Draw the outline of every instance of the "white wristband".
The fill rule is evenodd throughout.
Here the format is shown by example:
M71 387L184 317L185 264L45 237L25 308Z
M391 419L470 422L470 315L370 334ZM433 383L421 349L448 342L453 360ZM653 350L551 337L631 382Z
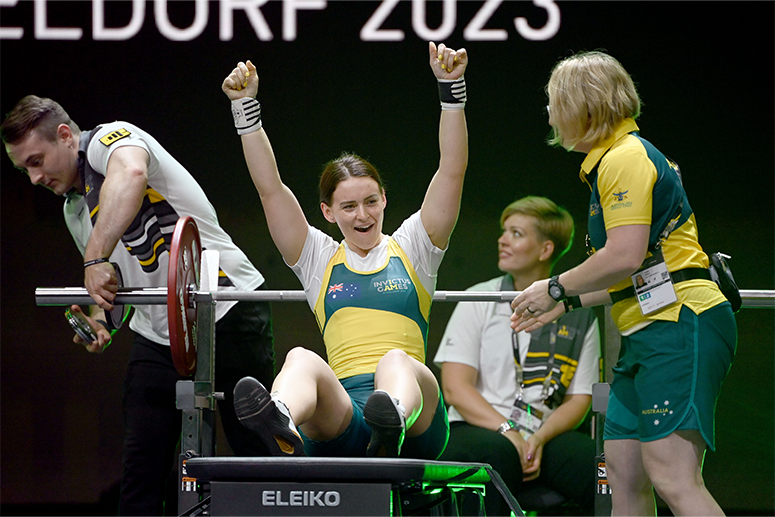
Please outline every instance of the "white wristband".
M238 134L242 135L251 133L258 130L262 127L261 112L260 103L254 98L240 98L242 99L233 100L231 108L235 126L237 130Z
M459 77L461 78L455 80L447 79L438 79L439 96L442 110L457 110L464 109L467 100L466 87L464 76Z

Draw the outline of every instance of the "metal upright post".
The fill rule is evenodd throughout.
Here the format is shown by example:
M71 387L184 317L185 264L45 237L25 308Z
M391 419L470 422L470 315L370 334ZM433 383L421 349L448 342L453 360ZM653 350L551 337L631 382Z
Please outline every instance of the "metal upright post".
M599 516L607 516L611 515L612 506L610 485L608 483L606 463L605 459L603 434L605 423L608 400L610 389L610 383L613 379L612 365L616 364L621 343L621 336L611 316L611 305L605 305L604 310L604 347L601 352L602 362L603 382L593 385L592 402L592 410L594 414L594 432L596 447L596 481L595 506L594 515Z
M192 457L212 457L215 453L215 403L222 395L214 392L215 350L215 302L211 294L201 294L197 294L197 363L194 381L178 381L176 388L177 400L177 408L182 410L182 424L181 453L179 459L178 514L200 503L196 479L187 475L185 462Z

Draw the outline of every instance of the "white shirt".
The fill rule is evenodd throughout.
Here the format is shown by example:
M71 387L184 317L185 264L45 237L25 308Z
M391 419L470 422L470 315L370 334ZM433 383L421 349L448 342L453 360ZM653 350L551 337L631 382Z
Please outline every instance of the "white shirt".
M476 384L477 391L505 418L509 418L518 391L510 324L511 308L509 302L459 302L451 315L433 362L440 367L445 362L461 363L475 368L479 373ZM594 323L586 332L576 371L565 394L592 394L592 384L599 381L600 338L598 326ZM524 388L523 401L544 412L544 420L553 411L541 401L541 384ZM502 276L470 287L471 291L501 291ZM520 363L524 365L530 342L530 334L521 331L518 335ZM449 422L466 420L453 406L449 407Z
M253 290L262 285L265 279L219 225L216 213L200 186L187 170L164 149L150 134L127 122L118 121L102 125L100 131L93 136L87 151L87 158L91 167L100 174L106 175L109 158L118 147L129 146L141 147L148 152L149 158L147 187L165 199L173 211L161 219L149 210L142 231L126 245L138 246L154 238L154 232L171 235L178 217L191 216L196 220L203 249L219 251L219 267L235 286L221 289ZM117 262L120 266L125 287L167 287L169 254L166 250L157 255L158 266L152 271L144 270L136 257L130 254L123 241L119 241L110 257L111 262ZM136 305L129 325L132 330L159 344L170 345L166 305ZM84 196L76 196L66 201L64 207L65 221L82 255L93 228ZM101 142L100 137L125 129L129 134L107 145ZM216 320L221 319L236 302L219 302L216 306Z

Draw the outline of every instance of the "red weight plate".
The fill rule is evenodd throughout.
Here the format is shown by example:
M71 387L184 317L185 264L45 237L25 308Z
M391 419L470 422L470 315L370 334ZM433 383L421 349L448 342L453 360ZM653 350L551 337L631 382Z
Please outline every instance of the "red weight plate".
M193 293L199 290L201 253L201 243L198 230L194 219L190 217L181 217L175 225L169 256L167 308L168 312L169 334L173 362L178 372L185 377L191 375L196 371L197 351L196 321L197 311L193 298Z

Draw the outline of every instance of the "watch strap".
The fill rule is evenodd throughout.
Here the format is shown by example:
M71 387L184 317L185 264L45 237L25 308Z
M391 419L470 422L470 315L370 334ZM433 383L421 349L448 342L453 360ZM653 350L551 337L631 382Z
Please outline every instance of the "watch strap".
M550 278L548 286L548 293L552 299L558 302L562 301L566 298L565 291L564 287L560 284L559 279L559 275L556 275ZM559 289L559 296L555 297L552 293L553 288Z

